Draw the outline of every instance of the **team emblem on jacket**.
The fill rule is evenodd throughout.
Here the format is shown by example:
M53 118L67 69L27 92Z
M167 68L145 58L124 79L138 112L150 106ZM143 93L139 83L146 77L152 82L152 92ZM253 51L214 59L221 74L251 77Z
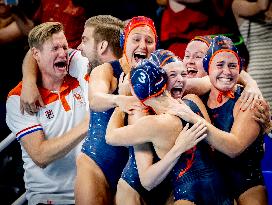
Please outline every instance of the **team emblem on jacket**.
M52 110L50 109L46 111L45 112L46 116L49 120L50 119L54 118L54 114Z

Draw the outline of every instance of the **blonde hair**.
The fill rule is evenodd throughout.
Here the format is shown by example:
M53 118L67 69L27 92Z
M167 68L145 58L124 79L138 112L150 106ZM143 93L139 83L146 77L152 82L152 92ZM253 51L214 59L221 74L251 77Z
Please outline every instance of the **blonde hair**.
M31 48L35 47L41 49L42 46L45 41L49 39L52 35L60 32L63 31L63 26L61 23L57 22L45 22L34 27L30 32L28 36L28 41L30 49Z

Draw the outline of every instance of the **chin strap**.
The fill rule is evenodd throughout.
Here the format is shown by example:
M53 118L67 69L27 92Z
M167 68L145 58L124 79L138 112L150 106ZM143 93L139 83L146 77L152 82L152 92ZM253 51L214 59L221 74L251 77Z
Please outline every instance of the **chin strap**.
M223 99L223 96L225 96L233 99L234 97L234 92L232 91L228 91L222 92L224 91L219 91L219 93L217 97L217 102L222 103Z

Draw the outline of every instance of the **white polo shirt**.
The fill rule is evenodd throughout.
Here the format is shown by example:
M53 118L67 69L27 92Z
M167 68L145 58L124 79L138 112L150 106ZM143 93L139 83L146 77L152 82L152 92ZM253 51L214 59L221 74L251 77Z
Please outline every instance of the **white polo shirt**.
M22 86L20 82L9 94L7 101L7 112L6 121L11 131L15 134L18 141L29 134L41 130L44 132L46 140L48 139L62 135L81 122L86 114L86 109L88 102L85 97L87 92L86 87L86 83L83 72L87 73L87 64L73 62L77 61L77 57L86 63L86 59L82 60L80 53L81 52L75 51L70 63L69 69L73 70L74 77L77 73L78 80L67 74L59 92L52 92L44 88L39 88L45 107L40 109L37 114L32 116L27 114L22 115L20 111L20 96ZM30 204L44 203L59 204L71 204L75 203L74 198L74 181L76 173L76 168L75 157L80 151L81 147L81 143L63 157L56 160L43 169L36 165L22 146L22 158L24 162L24 168L25 170L24 179L27 192L26 196Z

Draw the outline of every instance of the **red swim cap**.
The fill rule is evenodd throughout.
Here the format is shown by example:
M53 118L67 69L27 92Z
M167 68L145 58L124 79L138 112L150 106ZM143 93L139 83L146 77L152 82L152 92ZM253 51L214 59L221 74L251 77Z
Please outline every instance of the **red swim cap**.
M147 17L143 16L136 16L138 17L133 17L128 23L125 27L124 30L124 49L126 45L127 38L130 32L135 28L141 26L149 26L152 30L155 36L155 41L157 45L157 35L155 27L153 20Z

